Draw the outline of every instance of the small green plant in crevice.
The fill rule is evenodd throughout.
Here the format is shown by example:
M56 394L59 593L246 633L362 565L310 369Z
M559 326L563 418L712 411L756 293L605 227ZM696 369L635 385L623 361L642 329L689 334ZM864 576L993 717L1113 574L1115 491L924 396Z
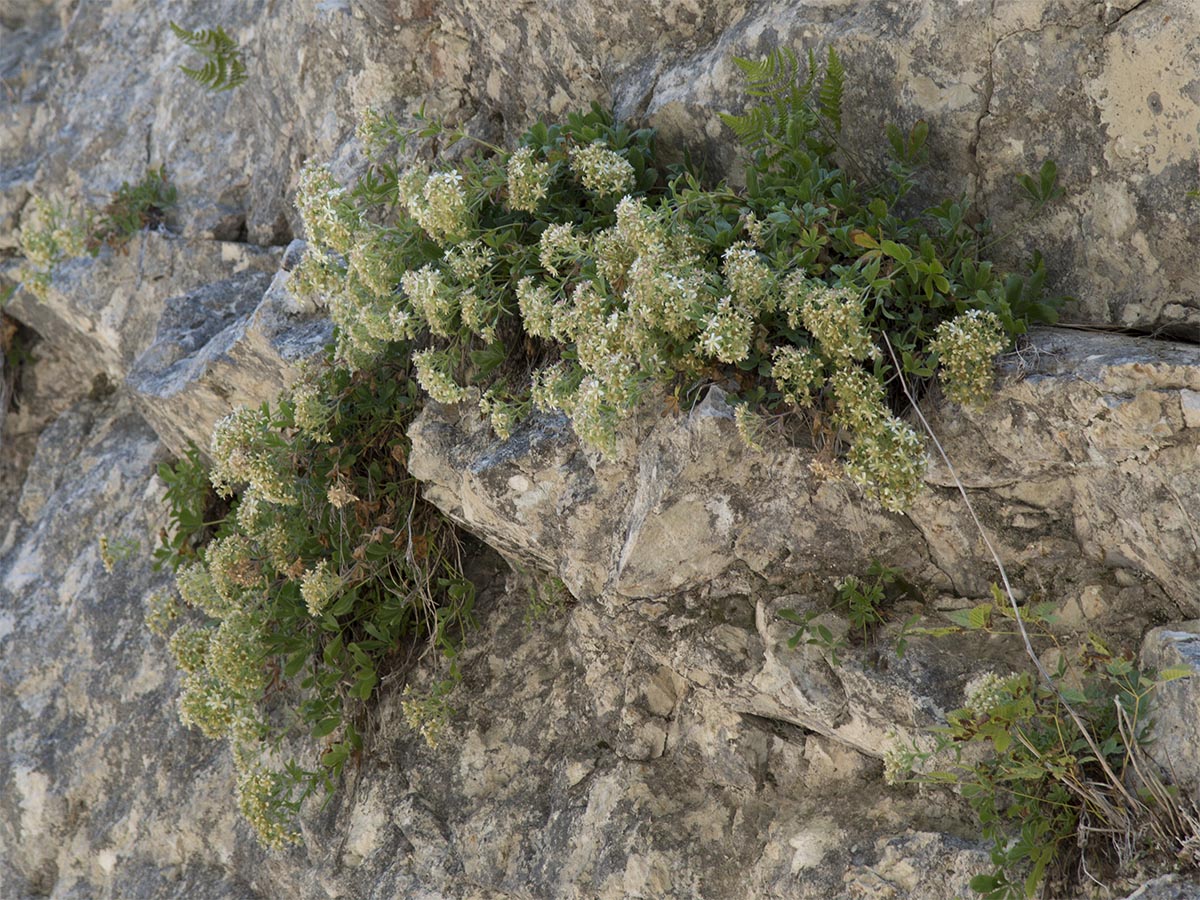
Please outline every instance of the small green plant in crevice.
M1153 693L1163 683L1192 674L1185 666L1155 672L1138 670L1131 654L1116 654L1094 636L1072 664L1064 654L1048 685L1032 673L985 673L968 685L966 706L948 713L946 726L934 732L932 747L897 746L884 761L888 781L955 786L977 814L984 838L992 843L992 870L973 879L970 887L987 900L1073 895L1084 880L1113 879L1156 857L1160 864L1200 839L1200 820L1181 806L1144 755ZM1013 634L1004 624L1004 603L982 604L955 616L957 625L933 634L963 630ZM1050 621L1033 609L1029 620L1047 627Z
M190 48L200 54L205 62L198 68L180 65L179 69L185 76L211 91L218 92L233 90L246 82L248 75L238 43L219 26L211 29L188 30L171 20L169 24L173 33Z
M991 393L991 358L1032 322L1054 320L1057 300L1042 297L1046 270L1036 256L1027 275L999 273L981 254L988 231L963 200L948 200L914 218L901 212L924 154L928 127L893 133L896 158L883 179L867 183L838 164L843 70L835 52L823 66L781 51L762 63L741 62L756 101L743 115L725 117L746 150L747 187L705 183L688 166L660 167L651 130L627 128L598 107L558 125L535 124L510 153L427 117L406 128L387 116L368 114L360 132L375 162L353 187L343 187L318 165L304 170L297 199L309 239L309 250L293 277L293 288L327 304L339 330L337 358L353 368L367 367L413 340L418 378L434 401L475 403L500 437L507 437L534 408L565 411L583 443L609 457L617 452L617 427L646 396L680 396L717 382L734 398L742 431L753 438L798 417L822 424L810 430L826 454L822 471L842 471L893 510L903 510L921 484L925 451L892 388L898 374L930 379L939 370L951 396L973 403ZM399 167L395 159L451 149L463 159L455 168Z
M136 556L141 551L141 543L138 539L130 537L122 538L113 538L103 534L98 537L98 545L102 563L107 573L112 574L118 565Z
M141 230L160 227L168 210L176 204L177 194L175 187L168 182L164 166L147 169L142 180L135 184L124 182L105 205L98 209L86 208L78 212L68 205L54 203L40 197L32 198L30 212L24 215L17 243L25 262L19 273L23 285L37 298L44 299L49 288L54 269L67 259L96 254L106 246L122 252L129 240Z
M177 190L167 179L164 166L148 169L142 180L135 184L124 182L112 196L108 203L98 211L93 221L89 239L95 246L106 245L118 249L124 246L132 236L144 229L155 229L164 225L167 211L175 205L177 200Z
M561 578L545 574L539 574L531 579L528 589L528 601L524 616L524 624L531 626L556 616L562 612L574 601Z
M864 577L848 576L839 582L831 609L846 619L846 631L838 635L828 626L816 620L824 614L819 610L810 610L802 614L792 609L781 609L777 614L783 619L799 627L786 643L793 650L802 643L818 647L829 654L831 664L836 666L842 664L842 654L852 645L869 647L874 644L878 630L888 620L884 608L906 599L919 600L919 593L899 569L887 566L876 560L871 563ZM895 645L897 657L903 658L907 649L907 640L920 616L910 616L903 624Z
M208 466L195 443L189 443L182 456L173 463L163 463L158 466L157 475L164 485L164 500L167 505L169 527L161 531L153 554L155 570L160 570L168 565L176 571L184 564L197 559L202 548L216 534L216 529L226 521L230 511L230 503L218 494L211 482Z

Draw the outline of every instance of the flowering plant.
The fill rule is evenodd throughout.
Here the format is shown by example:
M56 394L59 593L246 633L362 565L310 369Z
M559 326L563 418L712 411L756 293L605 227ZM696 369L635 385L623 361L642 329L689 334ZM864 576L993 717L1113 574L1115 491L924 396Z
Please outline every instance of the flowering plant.
M741 61L761 102L744 115L725 117L749 151L746 187L706 186L686 165L660 171L650 130L629 130L597 107L560 125L536 124L509 153L422 116L411 129L373 112L361 132L376 162L349 191L318 166L306 168L297 199L311 243L293 285L328 306L338 328L337 359L353 370L412 351L417 380L440 403L474 402L502 439L534 408L563 410L585 445L613 455L618 425L647 393L724 382L739 403L738 425L749 438L788 416L823 411L817 441L843 451L842 471L890 510L903 511L921 485L925 451L889 387L897 376L929 380L939 368L951 398L978 403L988 395L991 359L1032 321L1053 321L1057 302L1040 300L1045 269L1035 257L1030 277L997 275L979 255L986 223L971 224L966 201L946 202L914 220L898 213L924 150L927 128L891 133L895 161L884 178L870 185L838 163L842 68L833 52L823 69L812 59L801 87L781 86L800 70L795 57L780 52L761 64ZM443 145L477 144L455 168L430 173L422 163L403 170L390 160L435 139Z
M986 396L991 357L1031 320L1052 318L1053 308L1038 301L1044 272L1036 259L1030 279L994 275L963 203L947 203L914 220L897 212L925 143L923 128L892 138L897 160L884 179L868 186L836 163L842 68L832 52L823 73L810 56L808 79L793 87L798 63L786 53L744 67L761 102L743 116L726 118L748 150L747 186L705 185L690 166L659 167L652 130L627 128L597 106L558 125L534 124L510 153L419 114L411 128L377 112L365 115L359 132L372 164L353 187L342 186L319 164L303 169L296 199L309 244L289 286L327 307L336 327L330 363L270 408L232 411L213 434L211 484L234 504L205 548L208 499L180 499L195 478L196 457L166 475L177 527L163 555L182 564L177 587L188 612L167 598L151 611L185 673L180 708L184 721L231 742L240 768L240 806L268 845L289 839L288 817L317 786L331 786L347 759L361 750L360 717L396 647L426 635L449 659L449 674L428 697L406 694L404 714L431 743L446 727L457 636L470 620L472 590L462 577L453 529L421 501L406 469L408 424L426 396L439 403L475 403L500 438L507 438L533 408L565 411L585 446L614 455L620 423L647 394L724 382L738 402L737 423L749 440L793 416L825 423L810 432L888 510L903 510L920 486L925 452L889 388L896 376L931 378L940 360L953 397L973 401ZM303 725L327 747L313 770L279 761L278 705L291 695ZM455 151L457 166L437 169L435 145Z

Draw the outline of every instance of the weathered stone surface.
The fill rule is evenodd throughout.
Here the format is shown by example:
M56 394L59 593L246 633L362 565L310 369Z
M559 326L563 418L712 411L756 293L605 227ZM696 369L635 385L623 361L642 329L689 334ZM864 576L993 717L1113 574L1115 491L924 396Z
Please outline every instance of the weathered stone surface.
M309 873L282 859L267 863L273 894L324 898L339 890L353 896L620 898L627 897L954 897L987 863L986 854L974 843L944 832L959 832L958 812L879 782L880 765L838 743L785 723L730 709L710 691L699 689L640 639L649 618L631 611L601 612L583 605L531 629L521 623L522 606L516 591L484 598L484 631L462 658L464 680L451 735L439 750L429 750L401 725L394 692L383 699L370 759L353 789L338 794L320 828L346 836L341 843L322 844L312 831ZM657 624L665 631L698 627L697 610L661 612ZM939 859L935 869L904 871L901 847L915 859Z
M1200 12L1190 0L1157 0L1151 3L1060 0L877 3L845 0L829 3L784 2L760 8L727 26L718 39L694 54L660 60L646 115L672 141L695 142L700 134L717 169L729 166L728 142L715 112L734 105L741 91L730 56L756 57L781 44L799 49L834 45L843 56L849 75L845 142L871 166L881 153L880 120L907 126L922 118L931 124L932 171L923 177L925 198L964 194L997 223L999 233L1016 232L993 251L1013 263L1035 246L1047 253L1057 287L1078 299L1072 314L1084 320L1145 327L1170 326L1193 338L1200 334L1200 295L1192 278L1187 244L1194 239L1200 209L1184 195L1197 182L1200 116L1195 78ZM1014 182L1015 173L1036 170L1047 157L1056 160L1065 197L1045 213L1027 220L1028 206Z
M1127 897L1126 900L1193 900L1200 895L1200 883L1175 874L1158 877L1139 888Z
M657 597L703 584L737 565L776 581L801 572L843 574L868 544L883 558L894 558L918 573L929 568L919 549L920 536L908 521L855 502L842 485L818 482L808 470L811 455L785 450L758 455L748 453L734 426L732 412L717 388L686 415L645 413L625 431L613 462L582 449L564 418L536 417L506 442L499 442L469 404L425 413L410 430L413 447L409 466L435 504L499 548L555 569L578 596L595 596L607 588L629 597Z
M1195 498L1200 496L1200 430L1191 425L1184 410L1200 382L1200 349L1195 345L1086 332L1047 329L1036 332L1027 347L1001 361L1000 390L981 411L931 407L931 425L943 442L961 480L977 500L1006 561L1028 572L1027 583L1053 585L1064 567L1084 578L1080 565L1127 574L1158 586L1188 615L1200 610L1200 521ZM957 494L946 490L953 481L936 455L927 480L941 488L914 506L911 516L927 537L930 553L964 593L980 593L994 576L982 567L971 569L968 558L985 559Z
M9 314L36 331L43 339L68 353L75 363L76 375L86 386L99 374L116 383L124 378L135 358L152 342L159 319L169 299L196 287L216 282L243 272L272 272L277 268L279 250L262 250L243 244L182 239L166 233L140 231L120 253L104 247L98 256L65 261L56 268L47 300L41 302L26 291L17 291L8 309Z
M1200 621L1192 620L1152 629L1146 636L1141 649L1141 658L1144 666L1158 671L1173 666L1192 670L1192 676L1162 684L1156 689L1154 720L1152 729L1153 739L1146 748L1148 753L1191 798L1200 807L1200 718L1196 715L1200 707Z
M299 226L288 196L302 159L331 157L343 174L358 164L353 128L358 109L376 105L406 115L421 105L470 123L484 137L510 140L535 117L558 116L596 100L658 126L668 147L690 146L719 173L736 167L718 111L739 106L745 91L730 57L760 55L778 47L840 49L849 70L844 145L860 166L875 168L886 146L879 123L930 121L932 165L923 176L922 198L965 194L1011 238L996 251L1014 262L1036 245L1046 250L1056 286L1079 299L1073 315L1085 320L1200 334L1200 292L1191 270L1200 206L1184 195L1198 180L1200 12L1191 0L1024 0L932 0L898 5L856 0L789 0L750 7L727 0L676 0L637 10L605 0L513 12L505 2L273 4L256 0L216 11L175 4L54 4L52 15L15 14L3 62L11 91L5 103L23 123L9 128L13 177L0 184L0 214L19 209L29 192L96 200L155 164L166 163L181 191L175 219L188 234L282 245ZM173 18L192 28L221 24L240 41L250 65L250 83L236 91L213 95L185 79L175 67L195 60L166 25ZM1065 198L1030 223L1012 175L1036 169L1046 157L1057 159Z
M484 573L483 628L460 661L464 675L452 735L438 751L428 749L401 723L399 685L382 695L370 752L323 813L314 808L305 819L305 846L268 859L254 848L233 809L227 751L180 728L173 711L175 680L160 644L140 626L143 597L164 582L135 557L118 561L111 575L101 565L96 536L144 541L161 525L160 492L150 476L161 445L122 398L78 404L43 433L20 505L25 524L14 547L0 559L0 726L6 738L0 753L0 867L18 895L212 897L551 897L704 896L825 897L850 889L850 896L953 897L987 862L982 850L952 833L967 833L955 810L934 807L905 791L878 788L879 764L835 741L771 718L751 700L730 704L729 646L743 652L759 639L757 618L744 597L728 601L725 625L711 636L713 605L580 607L533 629L522 624L524 585L502 591L503 575ZM911 846L914 860L933 853L954 875L938 879L900 866L897 848Z
M332 336L331 324L325 316L301 313L287 291L288 272L280 271L272 278L263 273L250 273L210 284L187 295L169 300L154 343L134 362L127 381L143 414L170 449L180 455L190 441L206 451L214 423L238 404L253 408L274 399L295 379L298 364L319 357Z
M953 801L883 786L878 759L892 734L912 738L956 704L970 677L1014 663L1010 643L912 640L903 660L891 646L908 606L894 610L873 646L850 642L838 667L814 646L788 650L780 609L823 611L836 578L882 558L934 590L978 598L995 576L942 466L908 518L883 514L849 488L812 479L804 452L776 447L748 454L717 391L682 418L646 410L625 434L618 465L580 451L563 420L539 419L502 444L472 414L448 409L421 419L412 463L435 501L505 553L562 573L583 603L532 630L522 623L524 586L483 578L482 628L464 654L452 736L433 752L403 725L398 685L388 683L374 712L371 748L326 811L306 810L303 846L267 857L234 813L228 754L176 724L174 671L139 622L146 593L165 582L134 557L103 572L96 536L150 542L162 523L161 488L150 476L166 444L200 441L231 403L266 400L327 334L327 325L289 301L278 251L299 227L290 196L302 160L331 159L340 177L361 166L353 119L368 104L407 116L422 102L503 143L536 117L557 116L597 99L660 128L668 155L688 146L718 174L738 169L718 114L744 98L731 56L836 45L849 68L845 144L866 170L877 168L881 120L932 122L932 166L918 177L920 199L965 193L1012 238L996 250L1010 261L1037 244L1047 250L1056 286L1078 296L1072 316L1200 336L1200 290L1192 273L1198 208L1182 196L1198 182L1196 68L1200 12L1190 0L924 0L918 3L672 1L637 9L607 0L519 8L498 0L217 4L15 0L0 9L0 251L9 251L32 193L93 205L161 163L181 194L166 234L139 235L126 252L64 263L45 305L19 294L11 312L43 338L0 429L0 890L18 897L556 897L960 897L988 861ZM1057 601L1064 624L1138 636L1146 624L1197 613L1200 385L1196 347L1080 333L1041 332L1021 355L1007 360L998 398L979 413L929 403L931 418L1023 593ZM207 94L175 68L196 58L168 31L170 19L192 28L223 24L244 46L252 81L234 93ZM1186 679L1164 689L1161 746L1194 765L1196 688ZM1010 174L1056 157L1066 197L1027 225ZM1160 666L1190 660L1191 630L1173 625L1149 637L1143 658ZM1200 897L1198 885L1169 875L1134 897ZM436 677L429 659L413 675L419 684Z
M7 897L184 896L233 898L246 895L243 882L229 864L245 853L236 839L236 814L229 801L231 771L224 753L178 725L173 701L178 685L164 648L146 632L141 622L146 594L167 585L168 576L151 572L143 554L162 523L161 488L151 478L161 451L157 438L123 399L78 404L43 434L19 507L25 522L12 547L0 556L0 883ZM118 550L124 540L140 544L109 573L103 567L97 542L104 534Z
M970 596L983 596L997 574L944 465L931 453L930 486L905 517L885 514L849 485L820 481L810 472L811 452L770 446L761 454L748 452L733 427L732 413L716 390L687 414L644 415L627 429L614 463L582 450L564 419L536 418L505 443L493 439L486 424L466 408L429 410L413 427L410 467L442 510L506 551L553 567L581 597L608 589L629 597L654 597L703 584L727 571L744 568L778 582L801 573L853 574L871 557L905 569L918 579ZM1200 610L1200 523L1185 499L1200 496L1200 431L1187 424L1184 407L1200 382L1200 351L1193 345L1044 328L1004 364L998 392L982 411L930 405L930 419L1017 582L1075 605L1125 571L1143 583L1117 606L1158 604Z

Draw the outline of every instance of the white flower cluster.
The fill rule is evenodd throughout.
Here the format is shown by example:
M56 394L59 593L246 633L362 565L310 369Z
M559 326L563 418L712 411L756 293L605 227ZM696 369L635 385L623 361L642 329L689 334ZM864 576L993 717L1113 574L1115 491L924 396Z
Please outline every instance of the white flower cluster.
M323 394L312 384L302 383L293 388L291 398L294 409L294 422L297 429L318 443L329 443L332 439L329 428L332 411ZM253 533L258 529L246 528L246 532Z
M858 434L869 431L890 415L885 403L883 385L875 378L856 365L836 369L828 378L835 404L834 421L838 426Z
M443 245L455 242L464 236L469 226L469 206L462 176L458 171L452 170L427 175L420 170L411 170L399 180L398 190L400 199L419 226L435 241Z
M441 271L429 263L417 270L406 272L402 278L402 284L413 309L435 335L448 338L457 329L458 307L457 299L444 283Z
M272 522L260 531L256 536L262 551L265 555L267 561L277 573L282 573L287 571L294 559L295 552L291 535L288 530L279 519L275 518Z
M516 291L519 307L526 333L532 336L547 339L551 338L555 304L552 292L548 285L538 284L532 276L524 276L518 283Z
M480 414L488 419L495 434L503 440L507 440L518 423L524 410L523 406L503 397L501 391L494 387L483 393L479 402Z
M635 173L632 165L623 157L600 142L596 142L572 151L570 158L572 170L578 175L584 187L602 197L611 196L621 196L630 192L635 187Z
M453 247L444 254L445 262L450 271L461 284L473 286L482 280L496 262L495 252L479 240L470 240Z
M631 316L637 321L642 334L659 330L678 340L687 340L696 333L698 313L705 284L702 275L685 265L675 266L659 257L644 254L637 257L628 270L625 296Z
M1007 342L1002 324L997 315L989 311L971 310L955 318L941 323L936 330L930 349L937 353L946 393L954 400L965 405L982 405L991 394L992 380L992 358L1003 350Z
M330 296L341 290L343 283L344 275L325 252L309 246L299 264L288 276L287 287L295 296L310 299L316 306L323 307L328 304Z
M213 628L185 624L177 629L168 641L168 648L172 655L178 668L187 673L194 673L200 671L207 665L210 643Z
M965 708L978 718L989 715L1000 705L1013 699L1014 689L1019 687L1022 676L1015 674L1003 676L993 672L988 672L969 682L965 692Z
M395 130L391 122L376 109L369 107L362 110L359 115L355 131L356 136L369 158L376 159L387 147L388 143L395 138Z
M752 412L745 403L737 406L734 412L735 426L740 437L747 448L760 453L764 449L759 439L762 428L762 417Z
M327 560L321 560L316 566L307 570L301 578L301 596L310 615L317 619L322 615L330 602L345 587L341 577L332 571Z
M409 687L405 688L401 703L401 708L407 724L419 733L431 749L436 749L449 721L449 708L444 698L437 696L420 697Z
M194 562L180 568L176 574L176 586L183 601L186 605L214 617L219 617L231 609L229 602L219 594L206 565L201 562Z
M344 188L338 184L326 167L310 162L301 170L296 198L296 204L301 216L309 242L322 249L344 254L350 251L361 225L361 218Z
M236 515L237 524L244 534L256 536L272 522L276 519L277 513L268 502L264 500L258 492L252 488L247 488L237 506Z
M835 364L846 365L873 355L876 351L865 324L865 295L843 288L831 288L820 282L801 283L798 279L789 280L788 293L792 299L785 297L785 302L793 310L798 302L800 319L805 329L813 336L822 355Z
M743 222L743 226L750 241L753 246L760 249L764 248L766 237L766 231L768 223L757 218L753 212L748 212L744 215Z
M29 268L23 268L20 274L27 289L37 298L44 301L48 296L52 268L64 259L85 255L87 249L88 223L72 216L69 211L40 197L34 197L30 205L32 209L24 220L18 236L18 246Z
M531 397L534 408L544 412L558 411L569 411L578 383L578 378L573 378L571 372L564 363L560 362L535 371L532 378L531 389Z
M147 611L145 615L145 622L149 630L154 634L160 637L165 637L168 630L179 617L181 612L180 607L173 593L166 590L160 590L151 594L147 600Z
M792 346L779 346L773 353L771 374L786 403L801 407L810 407L813 402L813 390L821 386L825 379L825 366L819 357L809 349Z
M248 767L239 772L235 789L239 809L265 846L272 849L279 849L286 843L299 841L298 837L288 830L281 819L280 808L274 799L278 788L276 776L261 767Z
M241 611L223 619L216 629L211 629L207 666L210 672L232 692L248 700L253 700L265 685L266 677L264 662L266 654L262 633L253 616Z
M852 431L854 443L849 450L844 467L846 474L877 499L885 509L898 513L907 508L921 488L926 462L923 443L913 428L890 413L884 402L883 384L856 365L838 369L828 378L836 405L834 417L835 424Z
M262 569L253 545L244 535L232 534L213 541L206 548L204 558L215 590L226 602L228 608L236 608L240 603L242 592L261 583Z
M775 284L775 278L771 270L761 259L753 247L744 242L738 242L729 247L723 256L723 272L727 286L739 307L752 315L770 311L772 305L770 301Z
M508 204L513 209L534 213L539 209L543 200L547 197L550 173L550 167L548 162L536 160L534 147L521 147L510 156L507 166L508 194Z
M215 425L210 447L213 463L211 480L214 487L225 496L231 496L237 484L248 484L266 501L282 505L292 505L296 500L294 478L266 441L271 427L268 416L262 411L239 407Z
M908 508L920 490L925 469L924 448L920 438L912 427L893 416L888 416L868 432L856 433L854 444L849 449L844 467L847 474L886 509L893 512L902 512Z
M355 284L368 296L386 297L392 294L397 283L399 274L395 261L398 257L384 229L363 227L355 236L347 255L347 273Z
M734 306L732 296L725 296L718 301L715 312L707 317L704 330L699 339L699 345L706 354L724 363L735 363L743 359L748 354L753 330L753 321Z
M539 241L539 259L541 266L552 276L557 278L560 274L559 266L565 262L575 262L584 251L583 243L580 236L576 234L572 222L549 225L542 234Z
M421 386L431 398L440 403L451 404L462 402L467 397L467 390L456 382L451 374L449 357L443 352L427 349L414 355L413 360L417 379Z
M185 674L178 702L179 720L187 727L197 727L207 738L223 738L229 735L238 717L246 714L245 701L237 697L205 668L196 672Z

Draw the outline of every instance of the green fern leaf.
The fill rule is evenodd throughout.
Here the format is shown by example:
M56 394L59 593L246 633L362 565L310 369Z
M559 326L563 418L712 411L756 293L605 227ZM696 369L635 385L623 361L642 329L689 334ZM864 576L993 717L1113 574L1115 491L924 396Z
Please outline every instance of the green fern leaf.
M821 114L832 126L835 133L840 133L842 126L842 100L844 88L845 74L841 61L834 48L830 46L824 75L818 97L818 103Z
M822 67L811 50L806 54L807 70L802 77L800 62L795 52L788 48L778 48L760 60L733 59L746 78L748 94L759 101L742 115L722 114L721 119L734 133L745 148L753 152L765 150L769 161L782 153L792 153L805 145L821 154L829 152L830 147L811 136L820 131L836 134L840 131L842 122L842 99L845 77L840 58L831 47L826 65Z
M201 68L179 66L185 76L214 92L232 90L245 82L248 76L237 42L220 26L214 29L188 30L171 21L169 25L176 36L190 48L201 54L207 60Z

